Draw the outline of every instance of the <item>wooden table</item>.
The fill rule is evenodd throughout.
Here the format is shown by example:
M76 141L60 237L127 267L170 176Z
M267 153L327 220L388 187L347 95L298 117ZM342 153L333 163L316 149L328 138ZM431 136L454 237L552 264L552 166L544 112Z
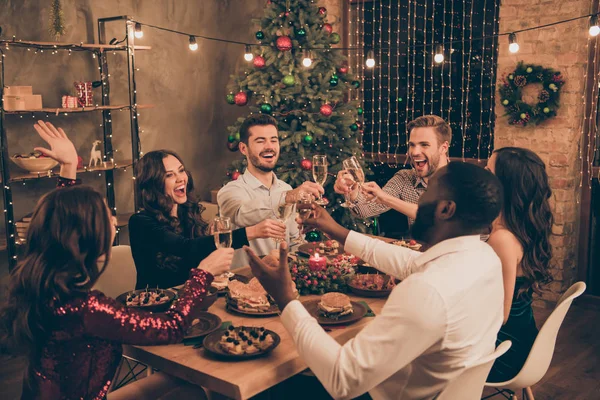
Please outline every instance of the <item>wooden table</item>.
M206 354L203 349L196 349L182 344L159 346L124 346L124 354L136 359L166 373L180 378L231 398L238 399L247 399L305 370L307 366L300 357L291 338L280 321L279 316L262 318L233 315L225 310L225 300L222 296L210 307L208 311L219 316L224 321L230 321L235 325L262 326L275 332L281 337L281 344L267 356L248 361L221 361ZM367 317L342 329L332 329L330 335L342 344L356 335L372 318ZM354 300L367 302L375 314L379 314L386 299L378 299L349 296ZM319 295L301 296L301 301L319 298ZM237 273L249 275L249 268L234 271Z

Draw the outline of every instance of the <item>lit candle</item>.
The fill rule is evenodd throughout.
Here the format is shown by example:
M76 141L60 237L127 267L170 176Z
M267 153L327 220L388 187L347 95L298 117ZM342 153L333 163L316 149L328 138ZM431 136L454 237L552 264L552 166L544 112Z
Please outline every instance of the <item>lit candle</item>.
M327 266L327 258L325 257L320 257L318 253L315 253L314 255L309 258L309 267L311 271L318 271L325 270Z

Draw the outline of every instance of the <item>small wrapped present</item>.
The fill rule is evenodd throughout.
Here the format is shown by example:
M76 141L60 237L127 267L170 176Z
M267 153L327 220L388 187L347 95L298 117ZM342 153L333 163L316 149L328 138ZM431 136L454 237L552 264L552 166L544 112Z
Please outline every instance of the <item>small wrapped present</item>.
M88 107L93 106L93 102L92 82L73 82L77 93L78 105L82 107Z

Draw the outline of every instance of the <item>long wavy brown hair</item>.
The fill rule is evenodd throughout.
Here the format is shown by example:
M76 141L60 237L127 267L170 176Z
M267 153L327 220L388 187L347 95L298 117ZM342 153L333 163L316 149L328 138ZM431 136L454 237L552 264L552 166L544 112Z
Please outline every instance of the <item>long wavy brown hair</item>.
M188 177L188 181L186 189L187 201L177 207L177 217L171 216L171 211L175 203L171 197L165 194L166 169L162 160L169 156L175 157L181 164L185 165L180 157L175 152L167 150L157 150L146 153L139 161L136 167L136 184L138 188L138 202L144 210L152 215L160 222L170 227L175 233L188 236L188 239L206 235L208 224L202 219L201 215L204 209L198 202L193 193L194 187L193 179L189 171L185 170ZM158 253L158 265L163 268L176 269L176 263L180 258L173 255Z
M109 210L101 194L89 187L76 186L54 190L40 199L33 214L28 231L25 253L11 274L7 299L0 312L0 341L6 348L28 353L36 350L39 345L44 342L49 330L48 326L52 308L73 298L87 293L101 275L109 260L112 246ZM104 255L104 261L101 265L98 260Z
M519 292L518 296L531 290L540 293L542 285L551 281L552 277L549 271L549 264L552 257L552 248L549 240L553 223L553 216L549 202L552 192L550 187L545 165L538 155L528 149L513 147L506 147L493 151L496 155L495 168L495 174L503 184L504 190L504 202L502 213L503 222L508 230L512 232L523 247L523 257L520 265L527 282Z

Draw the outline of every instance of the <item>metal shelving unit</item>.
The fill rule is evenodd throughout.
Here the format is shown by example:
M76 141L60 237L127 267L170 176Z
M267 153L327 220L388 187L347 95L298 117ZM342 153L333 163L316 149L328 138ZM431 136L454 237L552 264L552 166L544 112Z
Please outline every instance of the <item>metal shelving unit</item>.
M67 108L46 108L31 110L8 111L0 106L0 177L2 184L6 233L6 246L11 270L17 263L17 236L12 197L11 184L32 179L40 179L56 176L55 171L44 174L36 174L26 173L11 175L8 167L9 163L8 143L6 131L6 116L15 114L52 113L56 115L74 113L101 112L103 117L104 157L105 164L101 167L80 169L78 173L105 171L106 197L109 207L116 214L114 183L114 169L134 166L140 155L139 128L137 116L137 110L152 107L151 105L137 105L135 73L135 50L150 50L150 46L136 46L134 32L135 24L129 16L119 16L116 17L98 19L98 28L99 44L24 41L20 40L0 40L0 99L4 97L5 75L5 65L4 50L11 47L54 51L65 50L70 53L79 52L95 53L97 59L102 85L102 103L93 107ZM128 77L128 104L110 105L110 87L107 52L123 51L127 53ZM117 110L129 110L132 150L132 159L118 162L114 162L112 142L112 121L111 112ZM125 21L126 31L126 38L123 44L114 45L106 44L105 23ZM117 214L118 226L125 226L132 213ZM138 210L137 197L134 193L134 210ZM5 243L0 238L0 247Z

